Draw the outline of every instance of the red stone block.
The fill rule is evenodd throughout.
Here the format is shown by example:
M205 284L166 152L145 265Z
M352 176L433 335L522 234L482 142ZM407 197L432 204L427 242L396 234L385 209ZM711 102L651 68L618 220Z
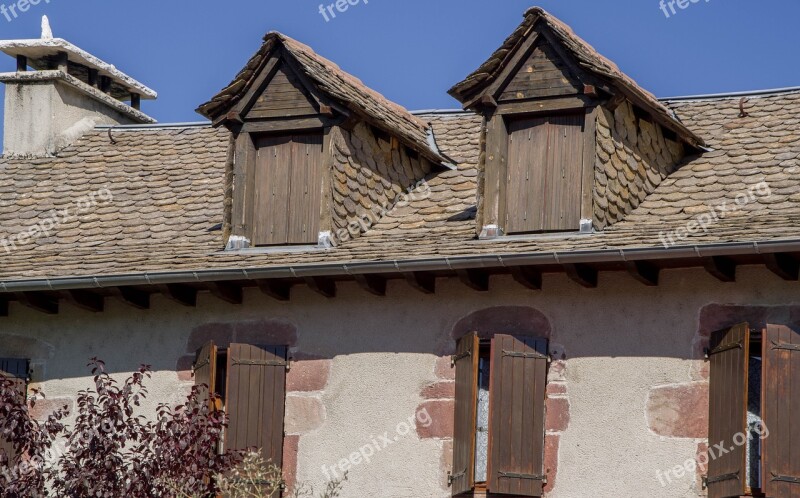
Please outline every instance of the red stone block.
M424 439L429 438L452 438L454 434L454 418L455 400L436 400L423 402L417 409L416 431L419 437Z
M289 490L292 490L296 484L297 468L298 461L299 443L300 436L294 435L288 435L284 437L283 456L283 466L282 464L283 477Z
M455 380L455 369L452 365L452 359L448 356L437 358L434 369L436 377L442 380Z
M194 363L195 357L194 355L186 355L179 358L176 365L176 369L178 376L179 380L186 382L193 381L193 375L192 368Z
M647 403L647 418L649 427L655 434L666 437L703 439L708 436L709 387L707 383L701 382L680 385L656 387L651 390Z
M427 386L423 389L421 394L424 399L455 399L455 382L449 381L447 382L438 382Z
M558 467L558 455L560 443L560 435L548 434L545 438L544 463L544 470L547 477L547 482L544 488L545 493L550 492L554 489L556 483L556 479Z
M72 398L51 398L53 399L44 398L37 401L33 407L29 407L29 412L31 417L39 421L44 421L57 410L64 408L65 406L69 409L70 413L74 413L75 403Z
M567 393L567 387L565 383L553 382L547 384L547 396L558 395L562 395Z
M545 427L547 432L562 432L567 429L570 419L569 408L570 410L569 400L565 398L548 398L546 402L546 416Z
M332 367L332 360L326 359L315 359L299 360L296 355L286 378L286 388L288 392L305 392L322 391L328 383Z

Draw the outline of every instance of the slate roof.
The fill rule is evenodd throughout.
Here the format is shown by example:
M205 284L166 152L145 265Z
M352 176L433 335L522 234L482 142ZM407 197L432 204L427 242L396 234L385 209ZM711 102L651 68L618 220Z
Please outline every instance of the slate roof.
M527 11L521 24L490 57L490 58L464 80L450 89L449 93L463 103L473 94L492 82L495 76L502 72L517 46L523 41L530 31L540 20L546 24L566 49L574 56L581 67L621 88L633 102L643 106L661 117L664 122L669 124L671 128L693 145L703 145L703 138L684 125L670 110L652 94L638 85L633 79L622 72L616 64L596 51L593 47L580 37L567 25L540 7L533 7Z
M417 151L438 162L446 161L430 148L428 136L429 129L426 123L415 117L404 108L363 84L359 79L344 71L333 62L315 53L311 47L278 32L272 32L267 34L261 47L229 85L209 101L198 108L197 112L212 119L226 112L246 94L260 70L273 54L273 50L280 46L284 47L299 64L305 75L317 84L321 90L342 103L374 125L395 136Z
M753 97L744 105L750 116L739 118L739 97L665 102L692 130L705 137L714 151L690 158L624 220L600 233L585 235L543 236L497 241L476 241L474 219L481 119L470 113L446 112L417 115L418 119L432 124L443 152L458 160L458 169L434 174L429 179L431 195L391 212L365 235L331 250L266 254L225 253L222 249L223 178L229 138L226 131L197 126L113 130L113 144L106 129L93 131L55 157L32 160L0 159L0 241L51 217L51 209L78 208L80 198L107 187L114 201L99 201L72 219L55 227L50 234L21 245L7 254L0 244L0 281L186 270L256 268L339 262L404 261L440 256L527 254L605 249L662 247L661 234L682 228L720 202L736 203L736 196L765 181L772 195L755 195L743 208L727 214L677 244L685 245L798 239L800 216L800 90Z

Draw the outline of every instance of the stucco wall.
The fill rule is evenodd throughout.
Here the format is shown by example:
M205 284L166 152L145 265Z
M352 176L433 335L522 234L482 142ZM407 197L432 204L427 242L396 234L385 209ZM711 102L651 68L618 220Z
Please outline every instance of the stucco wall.
M225 341L284 341L291 345L294 362L288 378L286 464L291 475L320 489L326 479L322 468L332 466L386 433L393 441L366 461L352 466L343 497L445 497L452 425L452 376L446 356L453 352L454 338L467 327L484 327L485 320L466 318L480 309L501 328L548 329L556 359L551 367L548 409L548 496L559 498L642 496L657 498L693 497L701 493L696 473L660 482L658 475L695 458L703 440L705 401L700 395L707 376L701 357L704 328L750 318L752 310L712 306L718 304L773 307L799 303L797 284L783 282L761 268L740 268L737 284L722 284L701 271L664 271L660 287L644 287L623 273L602 273L598 289L584 289L561 275L545 275L543 291L528 291L507 278L493 278L489 294L470 291L455 279L439 280L435 296L422 295L401 281L390 281L386 299L368 295L355 285L342 285L338 297L329 301L300 286L294 289L290 303L275 302L254 290L246 292L244 305L233 306L201 294L197 309L181 307L154 295L152 310L141 312L109 299L105 313L95 315L64 305L60 316L46 316L12 303L9 318L0 319L0 357L22 355L34 359L34 382L45 389L51 404L59 403L90 383L84 365L91 355L105 359L111 369L122 376L143 362L156 369L145 411L151 412L157 402L178 402L192 383L188 373L193 348L209 338ZM402 435L400 429L424 407L432 423ZM503 307L519 318L503 321L496 308ZM791 319L787 311L772 317Z

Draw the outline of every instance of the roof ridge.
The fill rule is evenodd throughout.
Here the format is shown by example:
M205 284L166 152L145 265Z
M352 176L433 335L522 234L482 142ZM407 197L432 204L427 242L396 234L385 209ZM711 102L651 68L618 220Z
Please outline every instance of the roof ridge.
M755 90L735 92L727 92L712 94L703 94L680 96L667 97L659 98L659 101L664 102L686 101L699 100L722 100L727 98L746 97L766 97L794 93L800 93L800 86L790 87Z

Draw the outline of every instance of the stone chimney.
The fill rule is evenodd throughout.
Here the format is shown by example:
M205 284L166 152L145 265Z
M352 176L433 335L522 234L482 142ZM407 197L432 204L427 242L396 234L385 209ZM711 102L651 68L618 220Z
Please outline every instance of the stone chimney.
M0 51L17 59L17 72L0 73L0 82L5 83L4 156L37 157L53 155L98 125L117 125L155 123L154 119L141 112L140 105L142 99L156 99L157 93L101 60L60 38L53 38L46 16L42 24L42 35L41 39L0 41Z

